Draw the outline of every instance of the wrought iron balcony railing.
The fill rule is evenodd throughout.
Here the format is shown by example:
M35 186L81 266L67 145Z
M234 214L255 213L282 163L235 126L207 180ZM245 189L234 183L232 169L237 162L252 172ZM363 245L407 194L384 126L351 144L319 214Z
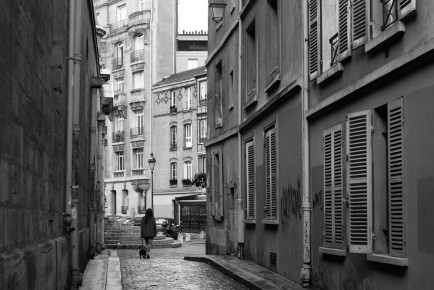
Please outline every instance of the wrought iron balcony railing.
M130 129L130 138L133 139L141 137L143 137L143 133L144 133L143 127L135 127Z
M177 149L177 144L176 143L172 143L171 145L170 143L170 151L176 151Z
M121 206L121 213L123 214L127 214L128 206Z
M169 180L170 186L178 185L177 184L177 179L171 179Z
M121 58L114 58L112 61L112 69L115 70L123 68L123 57L119 57Z
M175 106L170 106L170 113L176 113L177 111L177 107Z
M128 26L128 19L123 19L111 24L111 33L113 34L119 32L124 29Z
M383 30L397 21L397 1L395 0L384 0L383 3L383 23L382 28Z
M130 56L130 61L131 63L139 61L143 61L144 59L144 49L141 49L137 50L131 51Z
M116 171L113 173L113 177L117 178L122 177L124 177L125 173L124 171Z
M131 26L141 24L149 24L150 22L150 17L151 13L150 10L143 10L141 11L136 11L129 15L129 25Z
M329 40L331 47L331 58L330 67L334 66L338 61L339 42L338 32L336 34L332 36Z
M125 138L125 132L124 130L122 131L117 131L112 133L112 141L113 143L120 142L124 142Z
M192 184L192 183L191 179L182 179L182 182L183 186L191 186Z
M144 175L144 169L140 169L140 168L138 169L132 169L132 174L133 176Z

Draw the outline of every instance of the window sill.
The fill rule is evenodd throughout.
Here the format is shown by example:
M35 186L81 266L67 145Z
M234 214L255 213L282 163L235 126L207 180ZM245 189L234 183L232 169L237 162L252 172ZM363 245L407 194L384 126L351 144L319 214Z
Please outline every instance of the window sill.
M264 90L265 93L269 94L277 88L280 83L281 79L280 78L280 74L278 73L269 81Z
M191 150L192 148L192 146L184 146L183 149L186 150Z
M317 85L323 85L337 77L341 75L344 70L344 68L342 64L338 62L338 63L333 66L323 73L317 77Z
M367 260L369 261L387 264L403 267L407 267L408 265L408 258L403 258L395 257L387 255L379 254L368 254L367 256Z
M279 220L276 219L276 220L263 219L261 222L262 224L275 225L279 225Z
M254 96L250 98L250 100L245 103L244 106L244 110L248 110L255 106L257 103L257 95L255 94Z
M220 122L215 123L215 128L221 128L222 126L222 121L218 121Z
M338 249L323 247L319 247L318 250L319 253L331 255L338 256L346 256L346 251L342 249Z
M397 22L387 28L381 33L376 37L367 43L365 45L365 52L368 53L374 53L380 49L388 45L392 42L400 38L404 34L405 30L405 26L401 21L397 21Z
M246 224L256 224L256 220L249 219L245 219L244 222Z

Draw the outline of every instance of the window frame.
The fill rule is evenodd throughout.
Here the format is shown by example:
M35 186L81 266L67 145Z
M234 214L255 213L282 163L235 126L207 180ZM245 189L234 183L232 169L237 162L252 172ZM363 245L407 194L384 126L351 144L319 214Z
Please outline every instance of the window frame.
M142 70L138 70L140 71L134 71L132 74L132 89L134 90L143 89L144 87L144 71ZM137 76L139 77L136 77Z
M178 171L177 166L177 162L171 162L170 165L170 172L171 180L176 180L178 179L177 175Z
M192 123L188 123L184 125L184 148L192 148L193 144L192 135Z
M263 135L264 137L264 163L265 171L264 169L265 177L264 187L265 197L265 201L264 216L261 223L268 224L279 224L279 212L280 214L279 205L279 197L278 184L279 186L278 169L279 164L278 159L278 132L277 127L275 121L264 129ZM275 178L275 185L273 191L273 178ZM267 175L271 176L270 177L268 182L267 179L268 179ZM275 209L273 209L273 203L275 203ZM271 206L270 214L268 209ZM273 164L275 166L273 169ZM269 174L267 172L269 169Z
M177 127L176 125L172 125L171 127L170 125L170 147L172 150L176 149L177 145Z

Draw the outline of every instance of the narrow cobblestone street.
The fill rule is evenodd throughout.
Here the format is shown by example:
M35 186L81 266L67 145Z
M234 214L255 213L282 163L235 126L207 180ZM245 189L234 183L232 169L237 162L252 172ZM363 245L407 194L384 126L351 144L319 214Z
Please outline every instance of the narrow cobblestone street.
M185 261L183 256L187 256L201 255L205 254L205 243L185 243L181 248L151 249L150 259L139 259L139 255L137 250L117 250L120 261L122 278L122 289L132 290L139 289L247 289L244 286L207 264L199 262Z

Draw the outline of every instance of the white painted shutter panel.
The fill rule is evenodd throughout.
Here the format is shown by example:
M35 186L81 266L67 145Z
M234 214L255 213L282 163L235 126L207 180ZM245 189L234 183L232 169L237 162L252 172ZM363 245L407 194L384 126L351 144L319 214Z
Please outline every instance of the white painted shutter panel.
M399 19L402 20L416 12L416 0L396 0L399 1L399 10L398 8L399 14Z
M342 124L337 125L324 131L324 238L326 247L339 248L343 248L343 195L342 162Z
M349 0L339 0L339 25L338 29L339 39L339 61L341 61L347 57L351 55L351 33L350 35L351 29L351 24L349 14L350 8L350 4Z
M270 136L269 132L266 132L265 137L265 154L266 158L265 162L266 170L266 203L265 218L269 219L271 216L271 189L270 182L271 178L270 163Z
M271 208L271 218L273 219L277 219L277 162L276 141L276 135L275 128L273 128L270 133L270 163L271 169L270 167L271 181L270 179L271 185L271 194L270 198Z
M246 181L247 189L247 219L254 219L255 217L255 187L254 158L254 150L253 141L249 141L251 142L246 143L246 177L247 183Z
M347 118L346 130L347 134L347 178L348 208L348 237L349 251L357 253L372 253L372 247L372 169L371 118L370 111L363 111L357 113L349 114Z
M404 214L404 198L403 175L404 164L403 155L403 112L402 97L388 104L388 189L389 207L388 211L389 217L389 231L390 255L405 257L405 237Z
M353 49L363 44L367 41L367 33L368 15L369 7L368 0L353 0L352 7L352 33Z
M318 44L319 36L318 38L319 32L318 34L319 28L318 22L319 16L319 9L318 0L309 0L309 72L311 80L317 78L318 66L319 62L318 61L318 56L319 58L318 52L319 48Z
M224 215L224 198L223 179L223 157L224 156L220 155L219 162L218 167L219 165L219 190L220 188L219 195L219 210L218 212L220 217L223 217Z

